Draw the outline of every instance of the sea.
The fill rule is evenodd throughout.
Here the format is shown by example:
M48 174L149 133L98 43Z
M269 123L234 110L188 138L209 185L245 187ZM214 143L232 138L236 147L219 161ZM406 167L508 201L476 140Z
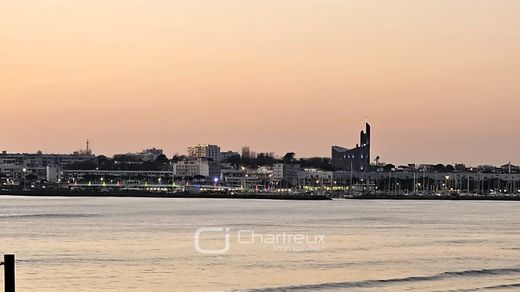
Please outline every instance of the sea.
M16 291L308 291L520 291L520 202L464 201L334 200L330 201L286 201L231 199L131 198L93 197L26 197L0 196L0 254L16 254ZM0 266L0 281L4 282L2 270Z

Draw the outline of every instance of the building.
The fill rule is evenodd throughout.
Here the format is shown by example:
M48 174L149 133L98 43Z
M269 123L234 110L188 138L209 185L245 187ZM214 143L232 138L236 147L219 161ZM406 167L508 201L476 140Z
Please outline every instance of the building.
M187 148L188 156L194 158L201 158L210 159L214 161L219 161L221 160L220 153L220 148L218 145L202 144L197 144L199 145L191 146Z
M93 186L105 183L109 185L127 186L132 185L149 183L151 184L172 183L172 171L156 171L138 170L140 171L132 170L95 170L61 170L60 175L61 181L73 185L91 185ZM52 175L52 171L47 174Z
M294 186L298 184L298 173L300 169L300 165L298 164L274 164L273 167L273 180L276 182L281 183L285 185L292 185Z
M202 159L201 157L196 159L185 160L177 162L173 166L173 175L181 177L191 177L202 176L208 179L219 179L220 177L221 168L219 163L211 160Z
M240 158L240 154L237 152L231 151L227 151L225 152L221 152L220 155L220 160L223 161L230 160L228 159L235 158Z
M349 170L365 172L365 171L369 171L370 165L370 151L371 131L371 127L367 122L365 131L361 131L360 136L360 142L355 148L349 149L343 147L337 146L332 146L331 157L332 162L332 166L340 170Z
M159 156L163 155L163 150L161 149L152 148L150 149L146 149L140 152L133 154L135 155L142 161L155 161Z
M334 177L334 172L330 171L326 171L315 169L309 168L311 169L303 169L298 172L298 184L303 186L324 185L332 185Z
M8 153L4 150L0 155L0 173L4 176L13 179L18 179L31 174L37 177L38 180L43 180L47 179L47 168L50 167L62 168L65 166L83 162L96 162L96 157L89 152L76 152L73 154L44 154L40 151L34 154L24 153Z
M32 154L24 153L8 153L4 150L0 155L0 164L4 164L13 165L19 166L23 168L40 168L45 167L50 165L62 167L66 165L70 165L75 163L88 161L95 162L97 158L91 154L43 154L40 150L36 153Z
M139 152L134 153L118 154L114 155L114 160L124 161L128 163L140 163L148 161L155 161L159 156L163 155L163 150L161 149L152 148L150 149L146 149Z
M253 190L264 189L268 188L270 177L271 176L269 173L261 172L256 170L240 169L237 170L233 169L221 169L221 184L230 187L244 189Z
M60 182L60 168L56 166L47 166L46 169L46 178L47 182L52 183L56 183Z
M503 165L501 167L503 173L519 173L520 171L520 166L514 165L510 163Z

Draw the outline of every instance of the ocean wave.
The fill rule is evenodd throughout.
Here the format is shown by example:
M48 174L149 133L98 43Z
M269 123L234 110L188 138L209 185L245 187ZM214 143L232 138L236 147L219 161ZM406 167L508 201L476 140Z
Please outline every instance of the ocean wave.
M315 284L293 286L265 288L245 290L248 292L275 292L298 291L316 291L318 290L356 288L369 288L388 285L429 281L435 281L461 277L472 277L493 276L520 273L520 268L505 268L501 269L485 269L447 272L443 272L438 274L426 276L413 276L400 278L382 279L347 282L334 282ZM493 286L496 288L487 288L490 289L503 289L508 288L499 286ZM480 291L478 290L467 290L470 291Z
M498 290L502 290L506 289L508 290L515 289L519 289L520 287L520 283L511 283L509 284L505 284L490 286L474 288L467 289L449 290L445 292L476 292L481 291Z
M92 214L18 214L16 215L0 215L0 220L7 219L15 219L36 218L51 218L58 219L73 218L94 217L98 215Z

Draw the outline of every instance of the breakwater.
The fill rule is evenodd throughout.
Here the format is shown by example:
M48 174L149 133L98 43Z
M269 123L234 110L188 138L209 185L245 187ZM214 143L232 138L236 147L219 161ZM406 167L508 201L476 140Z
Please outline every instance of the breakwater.
M307 194L272 193L233 193L211 192L202 192L198 193L186 192L173 192L175 193L161 192L133 191L113 191L109 192L89 191L56 191L58 190L48 191L37 190L35 191L0 191L0 195L17 196L25 196L48 197L52 196L71 197L139 197L162 198L195 198L218 199L256 199L279 200L331 200L329 197L321 195Z

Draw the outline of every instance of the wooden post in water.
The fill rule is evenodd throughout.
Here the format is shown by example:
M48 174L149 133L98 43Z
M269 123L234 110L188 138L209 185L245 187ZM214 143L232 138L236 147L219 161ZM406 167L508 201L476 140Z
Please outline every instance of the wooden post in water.
M7 292L15 292L15 255L4 255L4 275L5 287L4 291Z

